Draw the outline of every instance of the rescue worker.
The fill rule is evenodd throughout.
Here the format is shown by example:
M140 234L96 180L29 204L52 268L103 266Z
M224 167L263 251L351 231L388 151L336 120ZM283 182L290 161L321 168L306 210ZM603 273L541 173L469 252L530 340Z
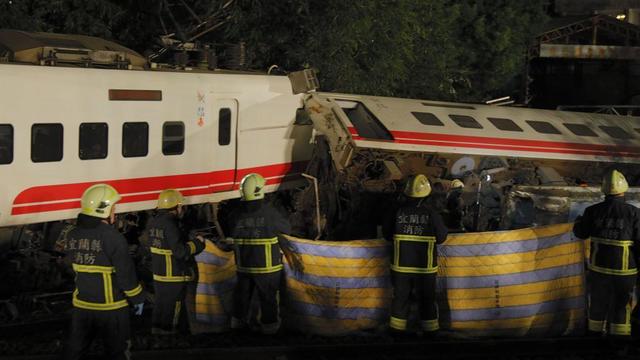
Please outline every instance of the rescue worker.
M194 279L193 256L201 252L205 248L204 240L200 237L187 241L180 230L179 221L182 210L183 197L179 191L172 189L168 189L159 193L156 216L148 223L147 232L151 255L155 296L155 302L152 315L152 334L173 334L179 329L186 332L187 326L187 318L185 300L188 283Z
M431 187L426 175L419 174L409 178L404 191L407 200L395 213L393 229L393 249L391 263L391 276L393 288L393 296L391 308L390 327L393 331L403 332L407 331L407 320L409 315L411 295L415 292L419 308L422 331L426 334L433 334L439 329L438 312L436 302L436 278L438 267L436 245L445 241L447 234L447 229L440 214L424 205L425 198L431 193Z
M450 185L450 190L447 196L446 205L446 211L447 215L446 217L448 229L452 232L462 232L465 230L463 222L465 204L462 195L464 187L464 183L458 179L454 179Z
M278 300L283 266L279 241L286 241L278 238L278 234L286 234L291 232L290 223L277 210L265 202L264 195L265 179L259 174L253 173L245 176L240 183L241 201L239 208L233 211L229 219L230 234L233 240L237 270L237 282L233 293L234 301L233 313L231 325L232 329L241 329L247 326L250 321L249 317L251 297L255 290L258 296L260 305L260 316L259 320L262 334L274 334L279 330L280 324Z
M632 293L638 272L637 265L640 236L640 210L632 205L625 203L624 193L628 190L628 184L623 174L615 169L605 175L602 184L602 190L605 195L605 201L586 208L582 217L577 220L573 229L575 236L582 239L590 238L590 257L588 261L589 275L589 292L588 329L591 334L602 334L607 332L611 335L627 338L631 335L631 325L630 321ZM608 321L608 331L604 327Z
M112 225L115 218L115 205L120 199L120 195L112 186L105 184L96 184L86 189L81 199L81 211L77 218L76 226L67 233L64 250L76 274L75 282L76 288L73 294L73 309L71 319L70 337L65 352L65 359L81 359L87 352L94 336L102 337L106 354L108 359L128 359L130 342L129 303L134 304L135 314L142 315L144 300L142 288L137 279L133 262L129 255L127 241Z

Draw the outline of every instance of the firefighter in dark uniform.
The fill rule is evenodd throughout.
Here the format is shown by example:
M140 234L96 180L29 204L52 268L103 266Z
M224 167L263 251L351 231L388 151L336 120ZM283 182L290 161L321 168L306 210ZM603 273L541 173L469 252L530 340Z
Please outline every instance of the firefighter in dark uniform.
M465 231L463 223L465 204L462 195L464 187L464 183L458 179L454 179L451 183L449 192L447 196L446 205L446 211L447 215L446 217L447 225L451 232L461 232Z
M129 303L133 304L137 316L142 314L144 299L142 288L137 279L133 262L129 255L127 241L113 226L115 205L121 198L114 188L104 183L90 186L84 193L81 200L81 212L78 216L76 226L68 232L64 246L65 252L76 274L76 288L73 294L73 310L71 320L70 338L65 351L65 359L80 359L86 354L93 338L97 336L102 338L107 358L112 359L128 359L130 342Z
M275 334L280 327L279 308L278 300L283 266L279 241L285 241L277 235L286 234L291 232L290 224L278 211L264 201L265 180L261 175L253 173L247 175L242 179L240 187L241 195L240 207L230 215L230 234L233 240L237 271L237 283L233 293L234 299L233 315L231 325L232 329L242 329L250 323L248 317L252 293L256 290L260 303L260 317L259 321L262 333L267 334Z
M590 257L588 262L589 274L589 290L588 331L593 334L606 334L628 338L631 333L631 325L630 321L632 294L636 282L640 235L640 210L632 205L625 203L624 193L629 189L626 179L620 172L613 170L604 177L601 189L605 195L605 201L586 208L582 217L577 220L573 230L576 237L584 239L590 238ZM608 330L604 327L608 321Z
M395 221L393 233L393 249L391 263L391 275L393 287L393 296L391 308L390 326L393 331L406 332L412 292L415 292L419 308L422 331L426 334L433 334L439 329L438 312L436 302L436 278L438 267L436 245L445 241L447 234L447 229L439 213L422 204L431 191L431 186L426 176L419 174L409 178L404 192L408 200L395 212Z
M152 334L173 334L179 329L185 331L187 327L187 319L185 299L188 283L194 279L194 270L192 264L193 256L199 253L204 249L205 245L201 238L187 241L180 230L179 220L182 210L183 197L178 190L169 189L161 192L158 198L157 214L149 223L147 227L152 263L155 297L155 302L152 315Z

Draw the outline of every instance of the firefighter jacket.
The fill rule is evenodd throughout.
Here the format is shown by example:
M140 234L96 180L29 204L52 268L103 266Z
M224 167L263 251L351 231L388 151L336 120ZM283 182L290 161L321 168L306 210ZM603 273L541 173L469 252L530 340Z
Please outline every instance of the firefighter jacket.
M128 306L127 297L132 304L142 303L144 299L141 286L137 279L133 262L129 255L128 246L125 238L116 229L102 221L102 219L81 214L77 218L77 225L69 231L64 242L64 250L68 259L72 262L72 267L76 274L76 288L73 294L73 307L91 310L114 310Z
M283 268L282 257L278 240L278 234L291 232L290 224L278 211L263 200L241 202L240 207L230 215L230 234L233 239L237 271L242 273L261 274L277 272Z
M632 275L638 273L637 265L640 252L639 244L640 238L640 210L634 206L626 203L623 196L607 196L603 202L585 208L584 214L574 225L574 235L583 239L590 238L590 248L589 269L596 272L612 275Z
M190 281L194 279L194 273L193 268L190 264L193 255L200 253L204 248L204 244L200 241L186 241L179 227L178 217L174 212L167 210L159 210L157 215L150 221L147 227L150 250L152 257L152 263L153 277L154 281L165 282L179 282Z
M401 273L418 274L427 274L436 273L438 269L437 258L437 249L436 245L445 241L447 234L447 229L440 214L422 205L420 199L410 199L408 203L397 210L395 214L395 222L393 234L393 249L391 263L391 270Z

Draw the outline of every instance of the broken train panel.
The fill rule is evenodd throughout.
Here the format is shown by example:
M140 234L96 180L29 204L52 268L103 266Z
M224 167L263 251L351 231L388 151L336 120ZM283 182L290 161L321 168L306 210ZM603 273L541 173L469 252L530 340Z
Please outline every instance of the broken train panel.
M465 183L463 198L467 207L463 221L467 229L479 231L509 228L521 225L504 218L504 206L513 195L513 187L536 186L542 189L547 186L574 188L599 185L601 175L608 169L614 167L622 171L633 187L640 179L640 147L637 140L640 135L640 118L588 113L567 112L510 107L327 93L311 93L305 99L305 111L315 130L315 153L307 172L318 178L319 202L323 215L321 222L326 238L363 238L376 236L376 226L408 175L418 173L427 174L435 188L429 203L441 209L451 180L457 178ZM568 201L581 192L577 191L567 191ZM306 206L313 206L313 195L308 194ZM599 196L592 196L586 204L599 201ZM570 217L562 215L556 220L569 221ZM550 219L546 221L538 220L531 223L548 224Z

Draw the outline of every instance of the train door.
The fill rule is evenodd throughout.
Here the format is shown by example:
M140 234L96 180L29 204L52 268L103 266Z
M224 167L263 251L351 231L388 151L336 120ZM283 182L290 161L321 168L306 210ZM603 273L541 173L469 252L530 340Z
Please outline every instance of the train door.
M212 115L214 119L214 133L217 133L214 137L214 153L213 158L215 171L220 174L221 181L214 188L214 192L225 191L229 191L233 189L237 168L237 158L236 154L237 148L237 134L238 102L236 99L226 98L213 98L213 104Z

